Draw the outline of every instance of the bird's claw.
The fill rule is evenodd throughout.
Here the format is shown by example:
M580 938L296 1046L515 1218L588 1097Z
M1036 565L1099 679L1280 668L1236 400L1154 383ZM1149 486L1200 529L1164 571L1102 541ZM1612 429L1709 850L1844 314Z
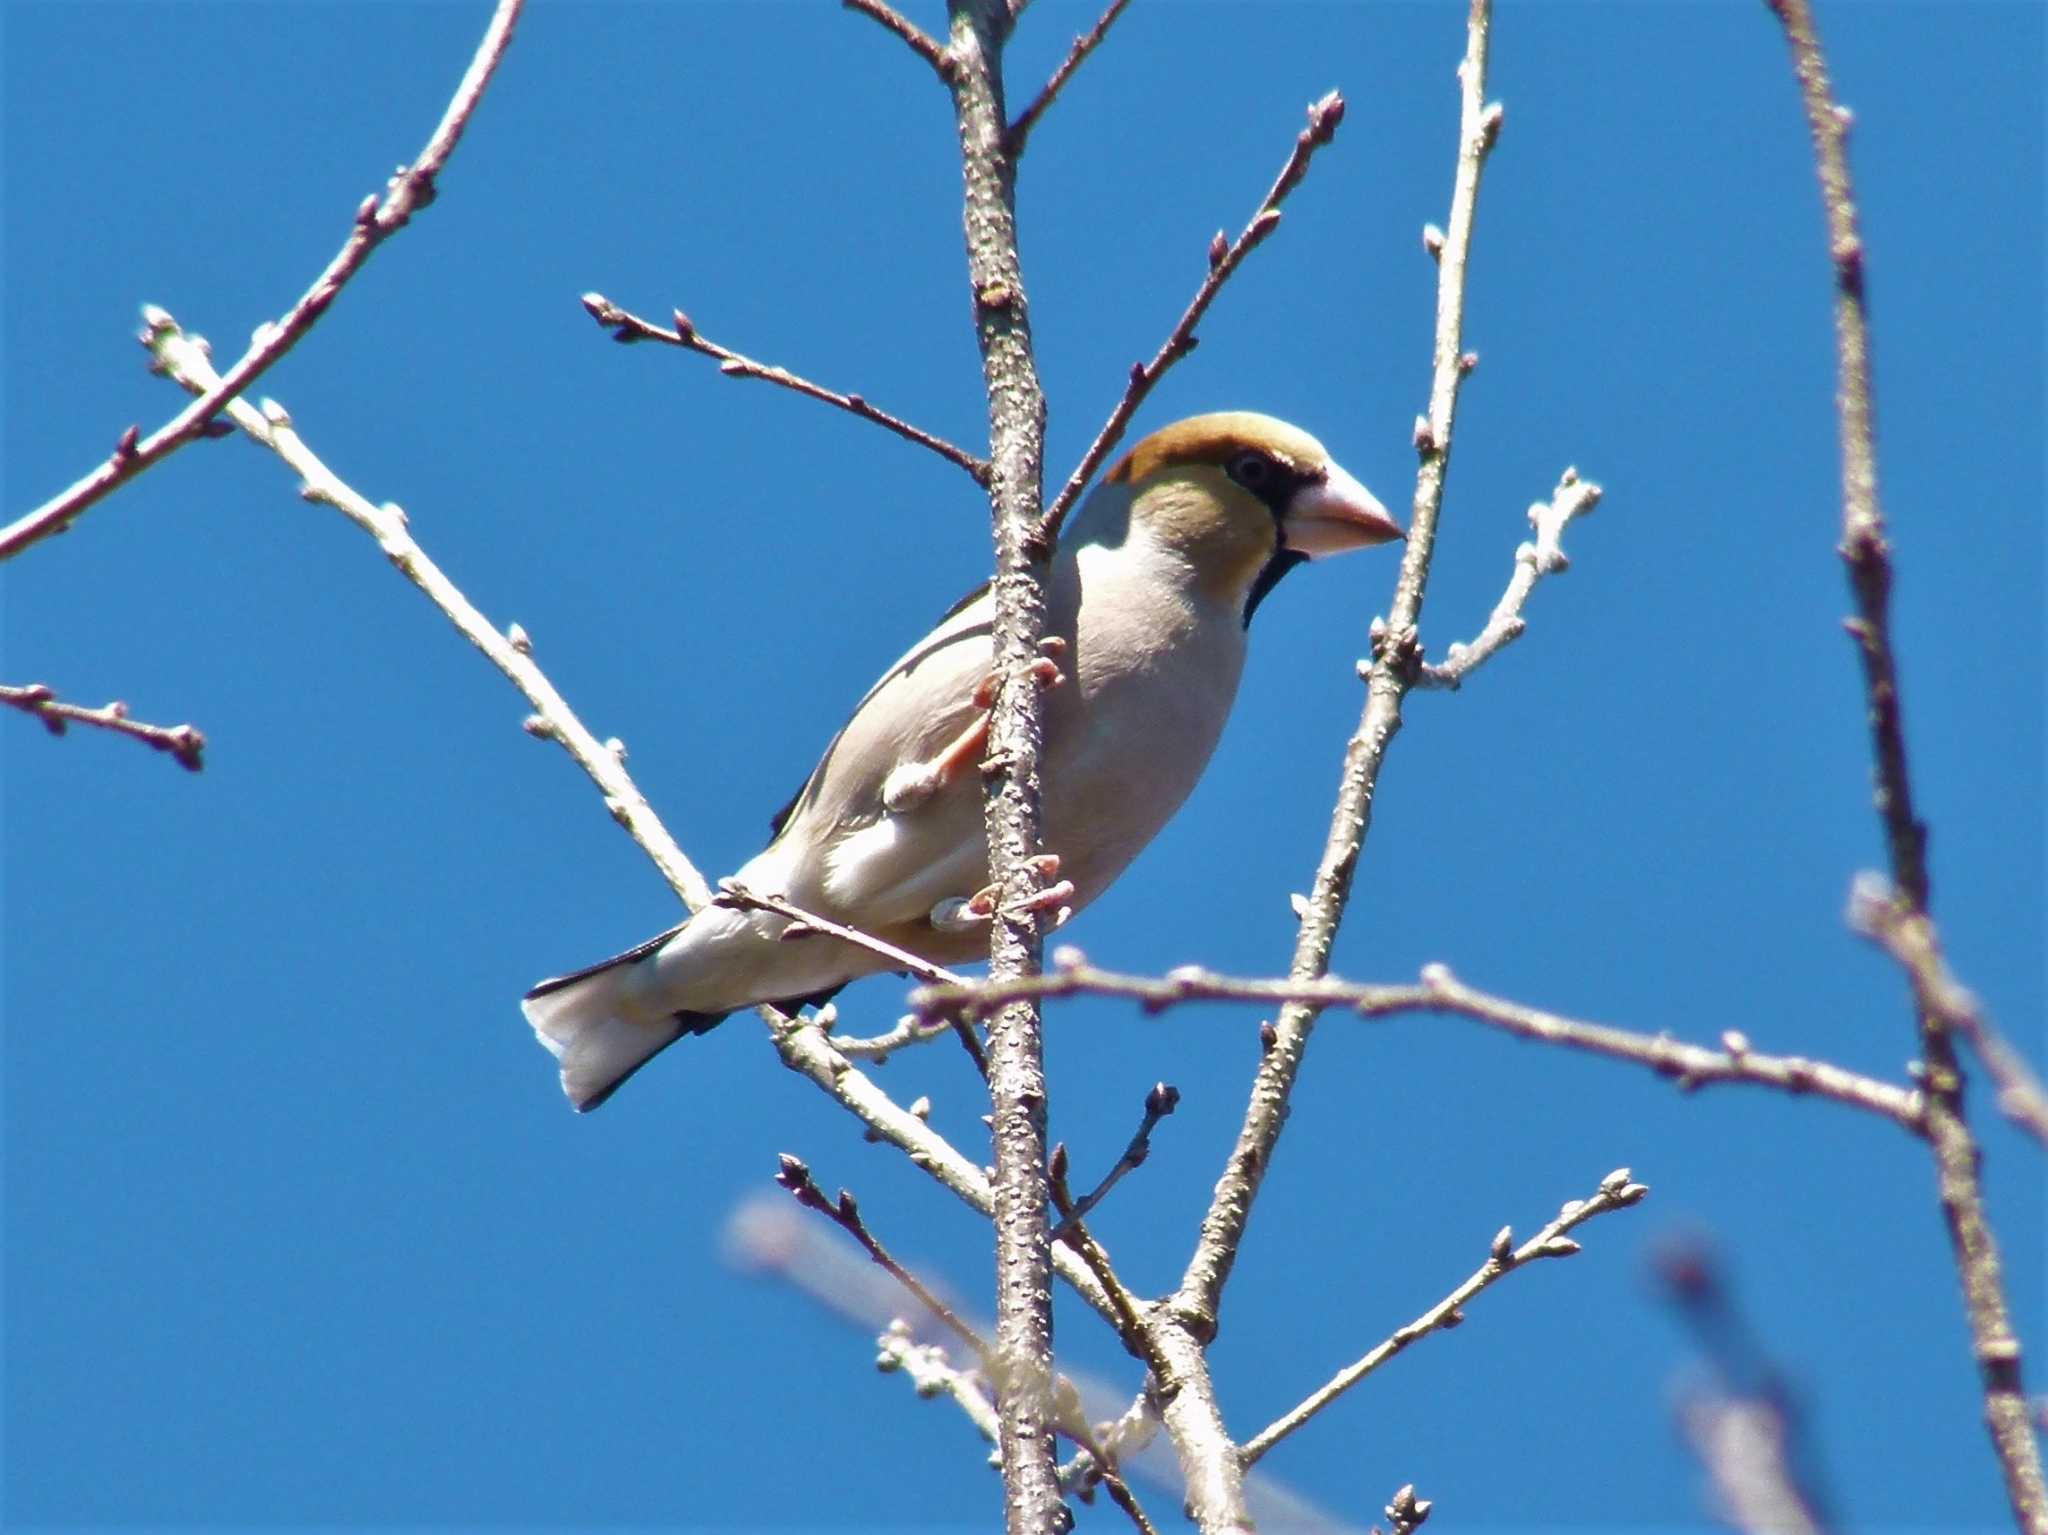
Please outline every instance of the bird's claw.
M1060 865L1058 854L1046 854L1032 861L1034 872L1041 881L1053 881L1022 901L1002 909L1002 914L1012 918L1038 911L1055 911L1052 927L1062 925L1071 915L1071 904L1076 892L1071 881L1056 879ZM931 910L928 918L935 929L947 932L967 931L988 923L997 912L1001 889L992 883L969 897L952 897L938 903Z

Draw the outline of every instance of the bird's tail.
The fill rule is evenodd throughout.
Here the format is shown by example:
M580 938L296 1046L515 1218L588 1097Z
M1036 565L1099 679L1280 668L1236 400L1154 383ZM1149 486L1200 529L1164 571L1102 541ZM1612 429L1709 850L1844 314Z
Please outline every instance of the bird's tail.
M522 1011L543 1045L559 1060L562 1088L578 1113L597 1108L645 1063L684 1034L703 1034L725 1018L725 1012L653 1012L643 1002L647 984L641 968L676 933L673 929L625 953L579 971L539 983L522 1000Z

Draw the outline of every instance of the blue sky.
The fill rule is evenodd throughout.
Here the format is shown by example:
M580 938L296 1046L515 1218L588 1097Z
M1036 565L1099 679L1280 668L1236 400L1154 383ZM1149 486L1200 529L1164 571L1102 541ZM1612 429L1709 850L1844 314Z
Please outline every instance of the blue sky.
M676 1048L594 1117L572 1116L515 1005L527 985L667 926L673 900L561 752L521 734L522 702L335 512L301 503L280 463L241 441L196 445L0 572L5 676L208 733L203 776L120 741L5 718L5 1518L11 1525L989 1526L997 1489L965 1420L871 1369L870 1331L726 1260L724 1230L788 1150L849 1187L886 1241L985 1313L987 1228L778 1063L751 1018ZM1914 1049L1901 980L1841 922L1850 877L1881 860L1838 560L1828 273L1805 132L1781 39L1761 4L1625 6L1502 4L1493 62L1508 121L1483 192L1466 336L1483 361L1467 387L1424 637L1433 652L1476 631L1507 578L1525 507L1573 463L1607 487L1519 644L1455 696L1417 697L1393 751L1336 971L1405 980L1425 962L1552 1009L1710 1042L1723 1030L1898 1079ZM989 567L985 509L958 471L863 424L674 352L609 344L576 304L587 289L867 397L965 444L982 434L948 101L897 42L835 6L542 3L427 210L263 386L359 490L406 506L418 537L495 621L524 623L542 663L710 873L737 867L871 676ZM1411 1479L1462 1527L1686 1528L1706 1517L1668 1405L1700 1365L1646 1274L1659 1242L1706 1233L1802 1401L1836 1509L1855 1528L2002 1520L1927 1156L1894 1129L1844 1109L1735 1088L1686 1097L1640 1071L1415 1018L1324 1024L1230 1295L1215 1361L1229 1424L1247 1436L1470 1272L1503 1222L1526 1233L1621 1164L1653 1187L1646 1205L1592 1224L1581 1257L1517 1275L1273 1454L1262 1469L1361 1529ZM1393 506L1408 503L1434 293L1418 230L1447 206L1463 6L1138 3L1032 139L1021 185L1026 270L1060 476L1199 281L1207 237L1248 217L1316 95L1345 91L1345 126L1138 424L1245 406L1299 421ZM1907 714L1943 932L1958 971L2038 1062L2043 1040L2043 9L2035 4L1822 6L1863 197ZM424 141L487 19L486 4L14 4L5 7L5 517L21 513L180 403L130 341L139 303L159 302L230 357L331 255L358 200ZM1367 553L1296 575L1260 613L1240 705L1203 786L1153 847L1065 936L1115 968L1283 971L1361 695L1351 666L1391 590L1392 558ZM1251 1080L1257 1013L1071 1003L1050 1015L1054 1131L1087 1169L1115 1158L1154 1079L1179 1085L1183 1107L1094 1224L1132 1285L1153 1294L1175 1281ZM1973 1098L2034 1390L2048 1384L2043 1162ZM877 1077L977 1156L985 1145L964 1064L950 1047L896 1058ZM1020 102L1093 11L1037 0L1012 52ZM1129 1392L1139 1377L1091 1316L1061 1301L1062 1359ZM893 1020L902 986L882 977L841 999L863 1027Z

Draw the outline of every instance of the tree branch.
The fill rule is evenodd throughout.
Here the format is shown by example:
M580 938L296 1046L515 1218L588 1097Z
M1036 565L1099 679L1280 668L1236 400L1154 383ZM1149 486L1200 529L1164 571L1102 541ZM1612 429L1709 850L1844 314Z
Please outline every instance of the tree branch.
M1030 539L1041 504L1045 403L1036 370L1016 231L1014 162L1008 152L1001 55L1013 18L1002 0L953 0L948 55L962 155L967 261L990 418L990 495L995 548L993 666L1003 681L991 711L985 775L989 876L999 895L991 922L991 975L1005 980L1036 973L1040 963L1040 759L1043 714L1041 690L1031 678L1045 626L1046 564ZM997 1299L996 1350L1005 1387L1000 1399L1006 1523L1010 1535L1062 1535L1072 1521L1058 1485L1055 1443L1046 1130L1041 1021L1035 1003L1019 1002L1001 1010L991 1022L988 1047L993 1115Z
M1013 120L1006 132L1009 157L1014 161L1023 154L1029 134L1084 60L1105 38L1109 29L1129 5L1130 0L1110 0L1110 4L1088 33L1077 36L1068 55L1030 105Z
M1315 151L1332 140L1346 110L1341 95L1334 90L1308 107L1308 127L1299 133L1286 163L1249 223L1235 241L1226 245L1220 230L1213 238L1208 253L1209 271L1178 322L1150 361L1133 364L1124 394L1033 533L1034 546L1046 551L1053 547L1063 521L1101 465L1120 442L1134 414L1165 372L1199 343L1194 331L1221 289L1248 255L1280 226L1280 205L1306 175Z
M896 35L932 68L943 83L952 83L956 63L936 40L882 0L842 0L843 7L865 14Z
M1395 1332L1245 1444L1241 1452L1242 1463L1248 1467L1376 1369L1431 1332L1453 1328L1463 1321L1463 1307L1474 1297L1515 1270L1540 1259L1570 1257L1582 1249L1565 1233L1603 1213L1638 1203L1648 1192L1647 1186L1633 1181L1628 1168L1609 1173L1591 1199L1567 1202L1557 1217L1519 1248L1514 1247L1511 1228L1503 1227L1493 1240L1487 1261L1444 1299Z
M1845 146L1851 115L1835 101L1809 0L1768 0L1784 28L1814 144L1834 278L1843 502L1841 547L1857 612L1847 624L1860 656L1872 740L1876 808L1888 847L1895 901L1905 919L1929 917L1925 828L1915 814L1910 787L1899 680L1891 638L1889 604L1892 570L1877 482L1865 258ZM2023 1386L2021 1344L2011 1321L1997 1244L1983 1199L1979 1148L1965 1117L1962 1075L1951 1032L1939 1010L1920 1007L1917 1020L1929 1098L1924 1132L1935 1155L1938 1193L1964 1295L1975 1357L1982 1373L1986 1422L2017 1520L2032 1535L2048 1533L2048 1488Z
M1998 1090L1997 1105L2009 1120L2048 1147L2048 1092L2021 1055L1987 1022L1976 997L1959 982L1947 965L1935 926L1927 913L1906 908L1886 880L1867 872L1853 882L1847 915L1850 926L1886 950L1906 973L1922 1015L1937 1017L1945 1030L1968 1037Z
M416 162L393 177L381 202L373 193L358 207L350 234L341 249L282 320L259 325L246 352L186 409L145 439L133 425L122 434L112 455L91 473L0 532L0 562L9 559L38 540L62 531L97 501L209 429L225 404L246 390L308 332L375 249L436 198L436 178L452 154L510 42L524 0L500 0L484 36L442 118ZM141 339L152 347L151 327Z
M59 700L53 689L43 683L18 686L0 684L0 703L39 718L51 735L64 735L69 725L75 723L127 736L169 755L189 771L202 771L206 737L190 723L166 728L131 719L126 703L115 700L97 710Z
M1291 973L1297 981L1323 975L1369 826L1371 801L1383 757L1401 722L1400 709L1413 667L1402 663L1413 648L1441 503L1459 382L1464 282L1481 171L1498 132L1500 109L1485 106L1485 74L1491 0L1472 0L1466 54L1460 66L1461 126L1449 235L1439 258L1438 310L1428 440L1424 443L1412 518L1392 611L1393 644L1374 668L1361 724L1347 748L1342 784L1325 850L1301 926ZM1261 1063L1249 1110L1181 1286L1178 1302L1210 1329L1251 1208L1285 1118L1285 1107L1313 1026L1313 1009L1295 1005L1276 1020L1276 1042Z
M1514 556L1515 567L1508 586L1479 635L1470 644L1456 643L1449 646L1444 663L1422 666L1415 679L1415 687L1457 689L1465 677L1523 634L1527 626L1522 611L1540 578L1565 571L1570 563L1561 546L1562 533L1574 517L1592 513L1602 494L1601 486L1579 478L1576 468L1566 468L1549 502L1532 504L1527 515L1537 538L1519 545Z
M1019 996L1051 998L1086 994L1130 998L1151 1014L1192 1002L1234 1001L1308 1010L1343 1009L1372 1020L1421 1011L1465 1017L1525 1039L1564 1046L1644 1066L1688 1091L1720 1083L1744 1083L1824 1098L1877 1114L1919 1134L1925 1107L1922 1093L1816 1060L1756 1053L1745 1035L1730 1029L1719 1051L1671 1039L1563 1017L1467 987L1442 965L1427 966L1418 985L1355 984L1332 977L1245 981L1189 966L1157 980L1096 969L1064 950L1051 973L1008 983L969 982L959 987L923 987L910 998L919 1017L977 1016Z
M617 342L656 341L717 358L725 376L763 380L856 415L932 452L959 467L985 488L989 482L988 462L904 420L871 405L862 395L838 393L778 366L764 364L703 337L683 311L674 311L675 329L665 329L609 301L604 295L593 292L582 295L581 304L598 324L609 329Z

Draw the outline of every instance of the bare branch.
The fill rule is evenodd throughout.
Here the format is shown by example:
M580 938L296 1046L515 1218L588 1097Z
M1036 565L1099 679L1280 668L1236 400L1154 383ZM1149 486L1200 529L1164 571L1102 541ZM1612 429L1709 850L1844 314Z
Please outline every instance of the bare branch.
M1882 876L1865 872L1852 885L1848 914L1849 926L1885 949L1906 973L1922 1015L1938 1019L1945 1030L1968 1037L1998 1090L1997 1105L2007 1118L2048 1147L2048 1093L2021 1054L1989 1024L1975 995L1960 983L1948 967L1935 926L1926 912L1907 908Z
M112 455L91 473L0 532L0 562L42 538L65 530L80 514L112 491L198 436L206 435L225 403L245 391L308 332L375 249L436 198L436 179L452 154L508 46L524 0L500 0L486 32L442 118L415 164L393 176L381 201L372 193L357 209L350 233L342 248L282 320L257 326L248 350L186 409L145 439L132 424L122 433ZM156 310L145 308L144 344L155 350Z
M1286 163L1249 223L1235 241L1226 245L1221 231L1212 239L1208 255L1209 271L1178 322L1150 361L1133 364L1124 394L1033 533L1034 546L1047 551L1055 543L1063 521L1091 479L1122 438L1134 414L1164 373L1199 344L1194 330L1221 289L1248 255L1280 226L1280 205L1304 177L1316 150L1331 141L1346 111L1341 95L1334 90L1308 107L1308 127L1299 133Z
M954 76L957 65L936 40L882 0L841 0L844 7L865 14L896 35L933 69L942 83L950 83Z
M1048 998L1087 994L1130 998L1152 1013L1198 1001L1238 1001L1318 1012L1336 1007L1372 1019L1420 1011L1463 1016L1526 1039L1561 1045L1641 1065L1689 1090L1720 1083L1746 1083L1817 1096L1875 1113L1919 1134L1925 1101L1919 1092L1804 1057L1763 1055L1754 1051L1745 1035L1732 1030L1723 1035L1721 1050L1566 1018L1466 987L1441 964L1425 968L1419 985L1354 984L1334 977L1267 980L1236 979L1190 966L1155 980L1096 969L1065 949L1056 968L1043 976L1007 983L971 982L960 988L932 987L914 992L911 1001L919 1016L933 1018L960 1013L972 1017L1021 995Z
M599 325L607 328L618 342L656 341L720 359L720 371L730 377L761 379L844 410L925 448L962 469L986 488L990 473L988 463L941 438L870 404L863 396L833 391L778 366L763 364L703 337L683 311L674 311L675 329L665 329L611 302L600 293L583 294L581 304Z
M881 939L802 909L778 896L757 894L729 879L721 882L717 903L764 910L792 918L792 924L779 936L786 941L822 934L868 950L888 960L896 968L933 984L968 984L960 976ZM989 1078L987 1055L970 1021L955 1019L953 1029L983 1080Z
M1419 620L1447 469L1457 391L1464 377L1462 334L1464 284L1481 172L1500 131L1501 109L1484 102L1491 0L1471 0L1465 56L1458 70L1461 98L1459 143L1449 231L1438 257L1439 283L1431 404L1406 548L1392 606L1390 642L1372 673L1360 724L1347 747L1339 795L1312 891L1304 910L1291 969L1295 981L1323 975L1369 829L1371 804L1384 756L1401 723L1401 709L1414 669L1415 627ZM1287 1116L1288 1100L1313 1029L1314 1008L1298 1005L1283 1009L1256 1076L1247 1112L1176 1296L1175 1309L1211 1329L1252 1208Z
M977 1374L953 1367L942 1346L917 1342L909 1323L898 1317L877 1339L876 1367L885 1373L903 1372L919 1395L927 1397L943 1393L952 1397L987 1442L994 1446L998 1437L998 1421L995 1407L981 1388Z
M780 1166L775 1181L791 1193L802 1207L820 1213L854 1238L876 1263L898 1281L926 1309L973 1350L986 1372L992 1365L990 1345L943 1300L889 1252L862 1221L856 1201L850 1192L842 1189L836 1202L828 1200L812 1178L809 1168L801 1159L785 1153L780 1156Z
M1161 1081L1147 1094L1141 1125L1116 1162L1095 1189L1068 1208L1061 1206L1062 1222L1051 1232L1054 1241L1060 1240L1092 1212L1123 1177L1143 1164L1150 1152L1150 1135L1160 1121L1174 1112L1180 1101L1179 1089Z
M1511 1229L1504 1227L1494 1238L1487 1261L1439 1303L1398 1330L1243 1445L1241 1460L1247 1467L1387 1361L1432 1332L1457 1326L1463 1320L1462 1309L1471 1299L1515 1270L1539 1259L1569 1257L1581 1249L1566 1233L1599 1215L1638 1203L1648 1192L1647 1186L1634 1181L1626 1167L1609 1174L1589 1200L1567 1202L1557 1217L1519 1248L1513 1246Z
M1129 4L1131 0L1112 0L1088 33L1076 37L1069 54L1029 106L1012 121L1007 131L1008 153L1013 160L1022 155L1030 132L1084 60L1105 38L1110 28Z
M1040 969L1044 868L1039 773L1043 727L1042 690L1034 679L1046 623L1047 565L1031 538L1041 508L1045 404L1036 368L1016 227L1015 166L1007 151L1001 53L1014 19L1004 0L953 0L948 51L963 170L963 221L977 342L981 353L990 424L990 502L995 550L993 668L1003 680L990 713L984 774L989 876L998 898L990 923L990 974L1007 980ZM1004 1387L1000 1400L1006 1526L1012 1535L1054 1535L1072 1524L1057 1480L1048 1207L1045 1079L1040 1015L1034 1003L1021 1002L1002 1009L991 1021L988 1046L995 1172L996 1350Z
M1523 542L1514 553L1515 568L1508 587L1479 635L1470 644L1452 643L1443 663L1422 666L1415 679L1416 687L1457 689L1465 677L1523 634L1526 625L1522 612L1539 579L1563 572L1570 566L1560 541L1572 518L1592 512L1603 495L1600 485L1580 479L1576 468L1566 468L1549 502L1532 504L1527 515L1536 535L1534 542Z
M1877 486L1873 391L1863 245L1845 147L1851 115L1835 101L1809 0L1769 0L1784 29L1813 140L1834 277L1843 501L1841 548L1858 614L1846 624L1859 652L1872 741L1876 810L1887 841L1895 902L1906 917L1929 915L1925 828L1916 816L1911 795L1900 686L1890 629L1891 560ZM2048 1535L2048 1486L2024 1391L2021 1342L2011 1320L1996 1240L1981 1190L1979 1147L1965 1116L1962 1073L1951 1034L1939 1013L1922 1007L1917 1022L1929 1096L1924 1132L1934 1153L1939 1197L1964 1295L1975 1359L1982 1375L1986 1422L2016 1518L2029 1535Z
M373 504L334 474L305 444L282 405L266 400L260 411L243 399L230 399L225 412L249 437L273 451L300 475L304 499L333 506L375 539L387 557L527 698L536 712L525 722L529 734L559 742L605 794L607 809L651 858L672 887L693 910L711 900L710 888L682 853L623 767L624 745L615 739L602 744L587 730L531 658L531 641L519 625L501 633L464 595L410 535L406 514L395 503ZM158 312L155 349L167 374L192 393L211 393L219 384L203 342L182 332L169 315Z
M1108 1255L1084 1224L1085 1211L1074 1202L1067 1181L1068 1156L1064 1144L1055 1147L1048 1165L1049 1194L1062 1219L1052 1239L1072 1249L1089 1268L1110 1300L1114 1327L1131 1356L1147 1364L1157 1380L1167 1379L1164 1363L1152 1335L1138 1309L1138 1303L1116 1274Z
M189 771L202 771L206 737L192 725L157 726L130 718L127 704L117 700L95 709L60 701L51 687L40 683L17 686L0 684L0 703L39 718L51 735L64 735L69 725L76 723L130 737L170 756Z

